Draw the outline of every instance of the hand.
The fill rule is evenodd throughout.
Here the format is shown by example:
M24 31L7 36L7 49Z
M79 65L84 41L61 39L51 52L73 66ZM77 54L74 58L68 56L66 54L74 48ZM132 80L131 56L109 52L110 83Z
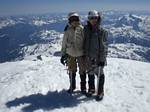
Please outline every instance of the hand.
M106 62L100 62L99 61L98 66L100 66L104 67L105 63Z
M66 64L68 55L66 54L62 55L62 56L60 60L60 61L64 66Z
M64 56L62 56L60 60L60 61L64 66L65 64Z

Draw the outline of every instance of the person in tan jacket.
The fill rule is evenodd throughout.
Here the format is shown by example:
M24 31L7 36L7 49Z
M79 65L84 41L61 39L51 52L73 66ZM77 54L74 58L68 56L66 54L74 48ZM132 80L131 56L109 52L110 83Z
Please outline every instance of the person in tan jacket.
M68 18L69 24L65 30L63 39L62 44L62 50L61 48L62 53L61 62L62 64L67 66L68 67L70 83L70 88L69 86L68 92L71 93L75 90L76 86L76 77L77 67L79 67L79 72L81 81L80 84L81 91L83 94L86 93L86 76L85 59L83 49L83 43L84 39L83 32L83 27L80 23L79 17L78 13L74 12L70 12L72 13L69 13Z

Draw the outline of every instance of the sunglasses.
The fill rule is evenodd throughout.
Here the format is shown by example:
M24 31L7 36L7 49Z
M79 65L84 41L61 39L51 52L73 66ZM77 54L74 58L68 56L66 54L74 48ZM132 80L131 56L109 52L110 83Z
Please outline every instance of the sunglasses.
M93 17L95 16L88 18L92 20L94 19L98 19L98 17L97 16Z
M71 21L74 22L72 21L77 21L78 23L79 19L77 18L73 18L69 20Z
M72 17L69 19L71 22L76 21L78 22L79 20L80 22L79 17Z

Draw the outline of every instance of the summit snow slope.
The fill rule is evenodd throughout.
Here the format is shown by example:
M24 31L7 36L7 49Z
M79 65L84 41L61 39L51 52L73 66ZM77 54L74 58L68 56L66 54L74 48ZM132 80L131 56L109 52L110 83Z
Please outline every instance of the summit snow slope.
M42 61L31 58L26 59L21 61L13 62L7 62L0 65L0 112L61 112L149 112L150 104L150 63L141 62L122 59L108 58L108 64L105 68L106 81L105 82L105 96L102 102L97 102L92 98L87 98L79 93L79 87L80 89L79 80L79 75L77 75L77 89L75 93L71 96L64 91L68 88L69 84L66 68L59 63L59 57L48 57L42 56Z

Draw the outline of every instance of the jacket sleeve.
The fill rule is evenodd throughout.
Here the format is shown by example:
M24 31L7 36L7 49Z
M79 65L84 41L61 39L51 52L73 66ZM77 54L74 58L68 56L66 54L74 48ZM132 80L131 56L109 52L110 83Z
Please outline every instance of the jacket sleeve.
M104 36L103 40L104 46L105 57L107 57L108 51L108 32L106 31L104 31Z
M106 59L108 51L108 44L107 40L108 36L108 32L104 30L103 29L102 38L102 42L103 46L101 50L100 51L100 60L98 61L103 62L107 63L106 62Z
M64 33L64 34L62 42L62 46L61 50L62 54L66 54L67 42L67 37L68 35L66 30Z

